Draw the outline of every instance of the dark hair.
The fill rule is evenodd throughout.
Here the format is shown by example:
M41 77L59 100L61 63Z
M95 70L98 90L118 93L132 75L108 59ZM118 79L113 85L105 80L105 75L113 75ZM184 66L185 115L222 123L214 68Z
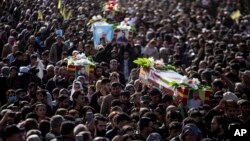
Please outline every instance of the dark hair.
M126 134L122 136L122 141L127 141L129 139L133 139L133 136L128 134Z
M111 82L111 80L106 78L105 78L101 80L101 84L104 85Z
M47 91L44 89L40 89L36 91L36 95L37 94L41 93L43 96L47 96Z
M147 112L142 116L144 117L148 117L149 118L154 122L158 121L157 120L157 117L155 113L153 112Z
M149 118L147 117L142 117L139 121L139 129L141 132L144 128L149 127L149 123L153 121Z
M174 121L170 123L169 126L169 130L176 130L181 131L182 126L180 122L176 121Z
M25 126L24 124L25 131L28 131L32 129L38 129L38 123L36 119L32 118L27 118L25 121Z
M122 85L118 82L113 82L111 85L111 86L116 88L117 87L122 87Z
M122 95L125 96L130 97L130 92L126 90L124 92L123 90L120 94L122 97Z
M55 88L52 90L52 94L57 93L59 94L59 90L60 92L59 88Z
M195 120L194 119L190 117L186 117L183 121L182 124L183 122L183 126L185 126L185 125L190 123L195 124L197 124Z
M148 93L150 95L160 95L162 93L156 88L151 89Z
M103 117L105 116L99 115L95 117L95 123L97 126L98 122L99 121L107 122L108 121L107 118Z
M46 135L50 130L50 122L47 120L42 120L39 124L39 129L41 132L42 137L44 138Z
M67 135L71 133L72 132L73 132L75 125L72 121L64 121L61 125L60 130L62 135Z
M75 102L75 98L76 99L81 95L82 95L84 94L80 91L78 90L74 92L72 96L74 102Z
M111 106L111 107L118 106L119 106L123 103L118 99L114 99L113 101L112 99Z
M15 70L18 72L18 68L15 66L11 66L10 69L10 71Z
M68 96L62 95L61 94L58 98L58 101L61 102L62 102L66 99L68 99Z
M25 90L20 88L21 89L18 89L15 91L17 95L23 92L27 92Z
M179 114L177 111L171 110L169 111L165 114L171 113L169 115L170 117L169 118L173 120L178 120L180 115Z
M224 88L224 84L223 81L218 79L218 80L213 81L212 84L213 85L217 87L219 87L219 89L223 89Z
M222 125L223 130L224 129L227 129L227 124L226 120L223 116L217 115L212 118L217 121L218 124Z
M116 124L118 124L123 121L130 121L130 117L126 114L124 113L120 113L118 114L117 114L115 118L116 120Z

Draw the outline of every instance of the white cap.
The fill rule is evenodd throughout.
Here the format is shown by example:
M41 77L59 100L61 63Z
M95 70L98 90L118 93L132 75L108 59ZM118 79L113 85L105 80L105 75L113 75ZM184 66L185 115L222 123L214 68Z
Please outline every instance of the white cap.
M223 99L226 100L232 100L237 102L238 100L238 98L234 93L230 92L225 92L223 95Z
M21 66L19 69L19 72L22 73L28 73L30 69L29 68L25 66Z

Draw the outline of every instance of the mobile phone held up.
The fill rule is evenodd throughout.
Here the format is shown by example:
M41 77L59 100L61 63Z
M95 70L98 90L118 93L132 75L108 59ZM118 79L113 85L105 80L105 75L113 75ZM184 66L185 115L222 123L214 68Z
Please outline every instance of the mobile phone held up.
M86 118L85 118L87 122L91 122L91 121L94 117L94 116L93 112L87 112L86 114Z

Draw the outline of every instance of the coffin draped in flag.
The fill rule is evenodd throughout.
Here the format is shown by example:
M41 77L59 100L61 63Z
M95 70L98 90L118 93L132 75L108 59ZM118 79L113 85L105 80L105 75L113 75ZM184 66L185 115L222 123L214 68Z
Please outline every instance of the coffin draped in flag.
M141 58L139 59L134 61L136 64L141 65L139 76L143 84L144 84L151 88L154 87L174 97L175 101L178 103L182 103L187 106L188 106L188 100L193 97L191 95L194 91L198 91L199 97L205 105L206 104L207 104L209 100L210 95L212 92L210 87L206 87L199 84L198 80L194 79L189 79L185 76L182 75L175 71L173 66L169 66L165 65L162 61L157 60L155 61L152 59Z
M92 73L93 73L94 69L94 65L90 59L88 58L83 54L79 54L75 56L69 56L67 59L67 69L69 73L74 74L75 78L77 78L79 76L84 76L85 78L85 84L88 84Z

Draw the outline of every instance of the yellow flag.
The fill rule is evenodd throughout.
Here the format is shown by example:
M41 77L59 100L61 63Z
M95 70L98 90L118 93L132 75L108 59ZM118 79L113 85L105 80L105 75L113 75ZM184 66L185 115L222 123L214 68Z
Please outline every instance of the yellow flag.
M64 21L66 19L67 13L67 8L65 6L61 9L63 9L61 14L62 14Z
M58 0L58 4L57 8L61 10L62 6L62 0Z
M233 12L232 13L230 16L233 20L237 20L241 15L240 10L237 10Z
M71 18L72 14L72 10L70 10L67 12L66 19L67 20L69 20Z

